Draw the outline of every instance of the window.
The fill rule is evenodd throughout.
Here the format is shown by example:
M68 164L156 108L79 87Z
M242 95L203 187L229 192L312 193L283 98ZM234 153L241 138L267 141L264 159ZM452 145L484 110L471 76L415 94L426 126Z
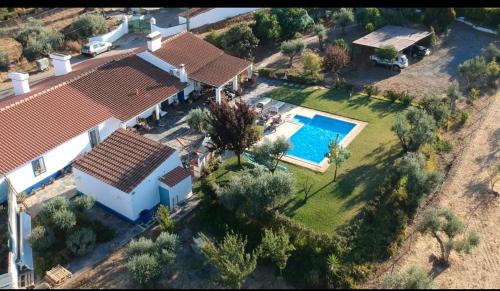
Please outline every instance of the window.
M32 164L34 175L37 176L45 172L46 170L44 162L43 157L41 157L37 159L33 161L32 160Z
M97 128L95 128L89 131L89 136L91 148L93 148L99 144L100 140L99 132Z

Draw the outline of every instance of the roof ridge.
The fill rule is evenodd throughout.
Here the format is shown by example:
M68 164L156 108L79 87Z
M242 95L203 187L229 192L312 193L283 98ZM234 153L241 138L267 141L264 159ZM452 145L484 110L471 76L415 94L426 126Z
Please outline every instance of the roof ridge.
M162 44L166 42L168 42L182 35L190 33L190 32L186 30L187 31L182 31L176 34L169 36L166 38L161 42Z
M76 76L53 86L31 95L27 96L24 98L0 108L0 112L2 112L15 107L26 102L44 94L50 92L63 86L64 85L70 84L96 71L100 68L113 62L121 60L134 54L133 52L129 52L118 56L108 61L98 65L87 71L81 73Z

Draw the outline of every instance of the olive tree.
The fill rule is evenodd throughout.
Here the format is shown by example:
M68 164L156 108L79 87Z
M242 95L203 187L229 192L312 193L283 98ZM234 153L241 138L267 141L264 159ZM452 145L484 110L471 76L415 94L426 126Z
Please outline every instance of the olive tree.
M265 229L261 244L259 248L261 258L267 258L276 263L281 272L286 267L288 259L295 248L290 242L290 238L283 227L280 227L276 233L270 229Z
M231 231L226 233L222 242L217 245L210 242L206 244L202 251L210 262L216 267L219 273L220 280L223 285L232 288L241 288L241 286L245 280L256 268L258 255L254 252L249 253L245 250L247 243L247 239Z
M432 289L432 277L427 274L428 273L416 266L411 266L404 271L400 273L392 273L384 277L382 283L383 288L390 289Z
M75 39L86 39L86 38L106 33L108 28L105 18L100 14L94 13L89 14L85 14L79 17L71 26L71 37Z
M351 23L354 22L354 14L352 9L350 8L342 8L337 11L332 16L336 24L340 25L342 29L342 34L346 33L345 32L345 27Z
M52 215L51 220L54 226L59 230L64 231L68 231L72 229L76 224L76 216L71 210L67 209L60 209L62 210L58 210Z
M313 26L313 30L317 37L318 37L318 41L320 50L323 50L324 46L324 40L325 40L327 36L325 27L322 24L318 23Z
M456 111L456 103L459 99L463 97L461 92L459 86L458 82L455 80L449 85L447 95L450 101L451 113L453 115L455 115Z
M190 110L186 118L186 121L189 127L193 130L197 132L206 132L208 129L208 117L210 113L207 109L203 108L195 108L191 110Z
M279 38L281 31L277 16L273 14L263 11L256 11L253 15L255 20L255 24L252 27L254 35L260 40L260 43L265 44L276 41Z
M239 215L262 218L282 205L293 197L294 179L290 173L280 172L273 174L261 167L257 167L253 169L245 169L230 177L228 182L225 186L220 188L217 193L223 206Z
M71 202L71 208L77 212L78 213L82 213L86 211L91 209L95 204L96 200L94 197L86 195L81 195L77 197Z
M147 253L142 254L131 257L127 263L127 268L131 275L134 280L141 285L146 285L150 283L155 279L159 277L161 273L161 266L156 257Z
M469 86L472 83L478 81L483 78L487 75L487 65L484 58L481 56L477 56L473 58L465 61L459 65L459 71L460 75L464 78Z
M429 234L436 239L439 244L441 250L441 254L439 261L445 265L449 265L449 256L452 251L470 253L472 249L476 247L479 243L479 237L476 232L472 231L465 233L465 229L464 227L456 215L449 208L441 208L439 209L430 209L425 212L422 220L418 225L418 231L423 234ZM457 237L463 237L460 239Z
M96 234L92 229L88 228L81 228L72 233L67 237L66 242L67 247L74 255L78 256L82 256L89 253L94 248L96 240Z
M282 136L278 136L274 141L269 140L268 138L264 138L261 144L254 146L253 151L254 160L259 163L267 167L271 173L274 173L281 159L291 148L290 142L286 137Z
M61 47L63 38L63 35L55 30L44 26L41 21L30 17L27 22L22 27L16 36L16 40L22 44L23 48L23 54L30 62L42 56L45 56Z
M411 107L404 113L399 113L396 115L396 119L391 129L396 133L405 151L417 151L423 144L434 143L436 136L435 132L436 128L435 121L433 117L427 114L424 110L413 107Z
M393 61L397 56L398 52L394 46L390 45L386 46L385 46L378 48L375 49L375 55L380 59L391 61Z
M350 153L347 149L340 145L339 141L338 140L338 135L336 139L331 141L328 147L328 153L326 154L329 163L334 165L334 177L333 181L336 181L337 171L343 162L350 158Z
M179 248L180 243L178 235L172 233L166 232L162 232L156 239L154 243L154 249L158 258L160 263L165 264L172 264L175 260L177 252Z
M28 238L29 241L32 247L35 251L43 251L49 248L55 241L55 237L51 229L47 228L44 226L37 226L32 229L32 230Z
M303 52L306 46L304 42L302 40L298 39L296 40L286 41L282 42L280 49L282 54L288 56L289 58L289 67L291 68L293 65L293 59L297 56L301 55Z

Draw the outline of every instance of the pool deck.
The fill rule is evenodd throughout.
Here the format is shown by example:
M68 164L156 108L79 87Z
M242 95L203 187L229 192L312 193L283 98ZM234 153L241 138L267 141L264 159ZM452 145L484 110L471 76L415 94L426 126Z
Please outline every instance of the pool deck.
M282 108L281 106L280 113L285 121L277 127L275 132L270 133L264 136L272 141L279 136L283 136L289 138L303 126L299 123L291 120L296 114L311 118L315 115L320 115L355 124L356 126L345 136L341 142L342 147L347 147L364 128L367 124L366 122L319 111L286 103ZM289 163L304 167L317 172L325 172L329 166L327 157L325 158L318 164L310 162L306 160L286 155L282 159L282 160Z

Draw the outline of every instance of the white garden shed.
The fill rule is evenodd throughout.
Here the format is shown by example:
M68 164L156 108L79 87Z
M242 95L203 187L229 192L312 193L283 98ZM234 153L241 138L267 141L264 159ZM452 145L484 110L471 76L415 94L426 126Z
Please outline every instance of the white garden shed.
M98 145L89 153L75 160L73 167L75 182L78 191L86 195L93 196L99 204L131 222L136 223L143 217L151 217L151 212L160 203L169 206L170 199L160 199L160 179L168 176L171 171L175 172L169 176L184 177L167 190L176 195L175 203L182 201L191 191L191 178L186 176L178 153L172 148L125 129L119 129Z

